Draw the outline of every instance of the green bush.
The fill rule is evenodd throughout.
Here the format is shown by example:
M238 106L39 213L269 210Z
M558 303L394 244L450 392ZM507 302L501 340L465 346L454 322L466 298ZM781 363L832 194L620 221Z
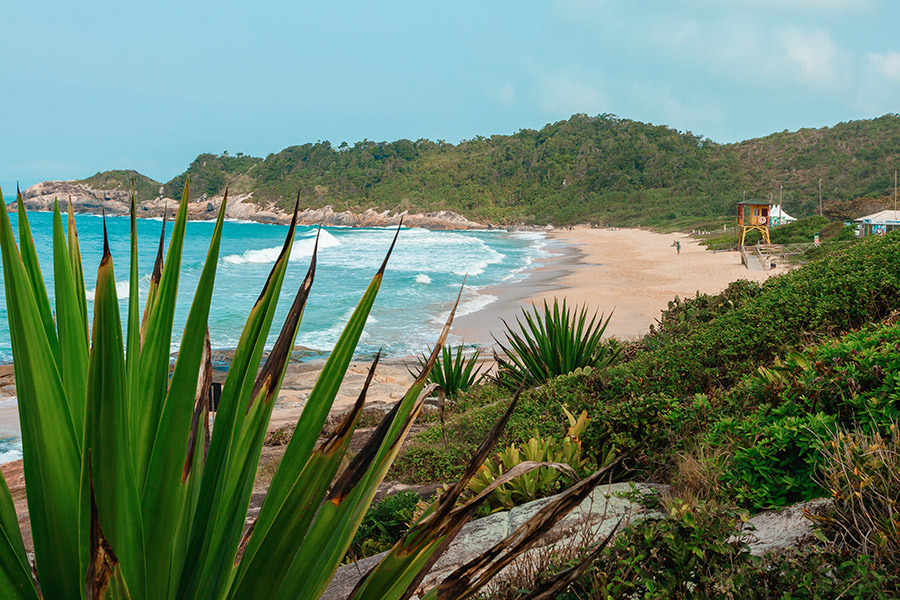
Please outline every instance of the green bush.
M872 557L813 546L789 552L770 555L761 561L754 561L742 569L744 583L732 597L749 600L832 600L842 598L874 600L892 600L900 596L900 578L896 572L890 572L875 564Z
M365 515L352 541L345 560L350 559L354 560L370 556L391 548L406 532L413 520L419 501L419 496L413 491L402 491L392 496L388 496L370 506Z
M754 414L724 419L713 425L711 437L728 440L735 449L731 461L724 474L724 481L736 503L756 510L785 505L821 496L823 491L819 483L822 464L822 440L830 438L836 429L836 418L822 414L802 414L795 405L786 405L773 410L763 407Z
M739 534L747 515L703 503L694 507L675 499L665 519L646 519L634 526L626 527L593 565L588 573L557 598L566 600L582 598L640 598L649 600L744 597L735 592L749 584L743 568L754 560Z
M882 319L900 306L900 234L869 238L824 259L767 281L759 292L727 309L723 309L706 322L695 321L671 337L651 336L652 345L628 362L612 366L594 375L596 402L593 408L585 406L592 413L614 397L659 393L682 397L698 393L710 394L734 386L739 380L795 346L834 336Z
M541 467L524 473L504 484L497 486L488 496L483 510L486 514L503 510L509 510L517 506L558 493L562 488L565 481L573 481L592 472L598 466L583 454L581 437L591 421L584 410L577 420L563 405L562 409L570 424L564 436L533 437L518 445L511 445L486 461L469 484L469 490L476 495L482 492L503 475L524 462L555 463L569 468L564 470L558 467ZM611 462L615 457L611 451L599 464L602 468Z

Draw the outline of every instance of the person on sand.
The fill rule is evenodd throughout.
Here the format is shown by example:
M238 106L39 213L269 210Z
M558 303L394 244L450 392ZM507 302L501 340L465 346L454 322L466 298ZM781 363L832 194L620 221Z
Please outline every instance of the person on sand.
M680 254L680 250L681 246L680 241L676 241L675 243L676 249L677 254Z

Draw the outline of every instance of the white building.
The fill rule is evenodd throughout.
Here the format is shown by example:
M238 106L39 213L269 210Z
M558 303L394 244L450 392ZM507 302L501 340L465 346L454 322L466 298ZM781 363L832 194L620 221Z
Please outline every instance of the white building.
M900 229L900 210L884 210L877 213L854 220L859 224L860 236L873 235L881 235L895 230Z

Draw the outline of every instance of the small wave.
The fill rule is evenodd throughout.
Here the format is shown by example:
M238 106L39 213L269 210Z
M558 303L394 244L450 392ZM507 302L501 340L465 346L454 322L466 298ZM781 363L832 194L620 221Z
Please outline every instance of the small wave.
M0 464L14 461L22 458L22 447L20 438L0 438Z
M477 312L485 308L497 300L497 296L489 294L481 294L477 292L472 293L468 287L455 313L455 318ZM450 312L448 309L433 318L433 322L443 324L449 316Z
M223 262L236 265L249 264L268 264L276 261L282 250L282 245L258 250L248 250L241 254L235 254L224 257ZM291 260L297 260L311 256L315 245L315 235L308 237L294 240L290 256ZM319 241L319 249L340 246L341 244L336 238L325 230L322 229Z
M123 300L129 298L130 292L130 282L126 279L125 281L116 281L116 292L118 300ZM95 297L96 287L91 290L86 291L86 297L88 301L94 301Z
M262 224L257 221L250 220L244 219L230 218L226 218L223 220L227 223L248 224Z
M415 281L420 284L426 284L424 285L430 284L432 283L432 279L427 275L423 274L419 274L415 276Z

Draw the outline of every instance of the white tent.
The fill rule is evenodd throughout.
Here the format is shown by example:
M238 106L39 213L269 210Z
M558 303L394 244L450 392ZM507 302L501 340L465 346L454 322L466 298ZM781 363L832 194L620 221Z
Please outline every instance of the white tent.
M769 221L771 226L776 226L785 224L797 220L796 218L783 211L779 203L769 208Z
M900 211L896 210L884 210L877 213L856 219L855 221L861 224L860 229L861 235L884 234L900 228Z

